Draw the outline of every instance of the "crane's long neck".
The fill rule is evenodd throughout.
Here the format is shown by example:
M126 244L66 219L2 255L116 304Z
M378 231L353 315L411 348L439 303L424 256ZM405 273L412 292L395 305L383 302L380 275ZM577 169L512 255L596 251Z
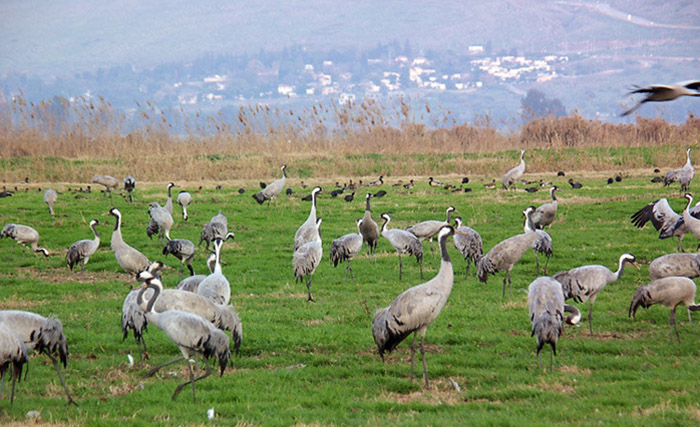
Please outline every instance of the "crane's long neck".
M312 220L315 224L316 218L316 204L317 192L313 192L312 195L312 204L309 215L309 219Z
M121 231L121 215L115 215L115 226L112 234L111 243L111 247L119 246L124 244Z
M686 206L684 210L689 215L690 215L689 210L693 200L693 198L689 196L687 198L688 201Z
M171 195L172 188L173 187L169 185L168 188L168 199L172 199L172 193Z
M137 297L137 304L140 308L144 302L144 294L148 288L153 289L154 293L152 297L149 299L148 303L144 312L154 314L153 308L159 296L161 291L161 287L154 284L149 280L146 285L139 293Z
M446 223L449 224L450 224L451 214L452 210L451 209L447 209L446 214Z
M618 270L615 273L615 280L619 280L623 273L625 266L626 261L628 261L624 258L621 258L619 262Z
M443 286L447 288L447 296L449 296L454 280L454 275L453 266L449 254L447 250L447 239L450 234L446 234L441 237L440 241L441 261L441 267L437 275L443 279L438 281L439 285Z
M366 197L366 207L365 212L371 212L370 205L370 198L372 197Z
M221 244L215 244L215 253L216 257L215 258L214 273L221 274L222 274L222 269L220 260L221 248Z
M524 232L527 233L535 231L535 227L532 221L530 211L527 211L526 216L526 218L524 226Z
M282 169L283 177L281 178L286 179L286 168L283 167Z
M552 190L551 193L551 197L553 202L557 202L557 199L555 195L555 190Z
M388 224L390 221L390 219L385 217L383 217L384 221L383 225L382 223L381 232L383 233L387 231L388 229Z
M687 167L691 167L692 166L690 156L690 151L688 148L687 153L687 160L686 165Z
M98 243L100 238L98 232L96 228L96 224L92 224L91 227L92 230L94 235L94 240L98 241Z

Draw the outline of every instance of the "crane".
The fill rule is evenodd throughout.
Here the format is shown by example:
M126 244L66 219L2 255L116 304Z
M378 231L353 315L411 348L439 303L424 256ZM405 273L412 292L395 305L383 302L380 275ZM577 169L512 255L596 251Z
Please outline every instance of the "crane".
M363 237L361 233L361 226L364 219L360 218L356 220L356 222L358 229L358 233L352 233L346 234L334 240L330 248L330 261L336 266L343 261L347 261L346 271L344 280L346 280L349 271L351 278L354 279L351 266L351 261L358 255L362 248L363 244Z
M274 181L266 186L252 197L261 205L266 201L268 201L268 207L272 201L276 200L277 196L281 193L285 185L286 181L286 171L287 165L282 165L281 168L283 176L279 179Z
M662 102L674 100L682 96L700 96L700 81L685 81L668 85L658 84L645 87L637 87L633 90L629 92L629 95L638 94L647 94L631 108L623 112L620 116L626 116L632 113L642 106L645 102Z
M29 244L34 253L42 253L48 260L49 254L47 249L42 247L38 247L39 233L34 228L25 225L8 223L4 225L0 233L0 238L8 237L15 240L11 248L9 259L11 262L14 248L19 242L22 246L23 261L25 258L25 245Z
M366 205L365 212L360 225L360 233L362 234L363 240L367 248L367 255L369 260L370 254L374 254L375 265L376 263L376 249L379 238L379 228L376 222L373 220L371 215L370 200L373 197L371 193L367 193L366 198Z
M503 189L508 189L512 188L515 189L515 182L524 174L525 170L525 162L524 158L525 150L521 149L520 159L520 163L516 166L511 169L503 175L502 180L502 185Z
M81 267L81 280L84 280L84 269L89 259L97 250L100 244L100 238L96 226L100 224L97 219L92 219L89 224L94 236L94 239L85 239L77 241L70 246L66 255L66 263L71 271L76 264L80 263Z
M399 281L402 277L402 265L401 254L406 253L415 257L420 269L420 277L423 279L422 265L423 251L420 240L412 233L408 231L399 229L389 229L388 225L391 219L388 213L383 213L381 217L384 221L381 230L382 236L387 239L394 248L395 249L399 259L400 266Z
M55 203L57 200L57 193L55 190L51 189L47 189L44 193L43 197L44 201L48 206L50 215L53 217L55 216L54 208L53 207Z

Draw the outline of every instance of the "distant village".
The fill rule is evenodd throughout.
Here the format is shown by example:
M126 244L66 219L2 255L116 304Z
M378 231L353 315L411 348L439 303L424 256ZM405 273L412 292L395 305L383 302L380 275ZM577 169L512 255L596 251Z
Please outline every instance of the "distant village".
M277 74L277 84L255 94L242 94L235 85L236 77L226 74L214 74L197 81L175 82L171 86L177 95L177 103L181 105L195 105L225 103L277 98L318 99L324 97L332 98L341 104L392 93L398 93L412 89L420 89L430 91L478 91L486 85L510 82L543 82L558 78L557 69L570 59L566 56L548 55L532 57L510 55L498 56L486 56L484 46L474 45L468 48L469 60L460 62L463 70L443 69L438 61L425 56L414 56L398 55L388 59L366 58L365 71L361 76L353 74L345 64L337 64L331 60L324 60L317 64L305 63L286 81L274 68L256 64L258 76L263 79L267 76Z

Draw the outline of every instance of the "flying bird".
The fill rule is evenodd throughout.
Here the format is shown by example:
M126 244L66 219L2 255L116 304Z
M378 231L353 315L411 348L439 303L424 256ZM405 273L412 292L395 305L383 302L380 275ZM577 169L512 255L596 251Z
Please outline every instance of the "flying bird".
M669 85L653 85L646 87L638 87L628 93L629 95L640 94L647 94L631 108L623 112L620 116L626 116L632 113L642 106L645 102L662 102L674 100L683 96L700 96L700 81L689 81L681 82Z

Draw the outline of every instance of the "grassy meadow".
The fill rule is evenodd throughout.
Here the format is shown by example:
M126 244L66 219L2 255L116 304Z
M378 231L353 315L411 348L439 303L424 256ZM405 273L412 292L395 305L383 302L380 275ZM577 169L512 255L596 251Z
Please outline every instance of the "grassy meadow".
M177 171L161 166L161 180L138 182L133 206L117 195L112 202L95 188L90 194L72 192L85 184L93 168L121 177L121 167L90 162L74 176L32 179L31 184L15 184L22 171L7 165L23 158L3 159L6 186L20 190L11 197L0 199L0 223L17 222L35 227L52 256L48 261L29 252L24 260L18 247L12 261L7 261L12 241L0 240L0 309L19 309L57 316L63 323L71 353L64 377L79 406L67 406L62 387L48 358L34 354L30 360L28 374L18 386L14 405L10 405L7 381L0 405L0 425L28 424L27 411L40 410L39 423L70 425L206 425L208 408L215 408L214 423L230 425L372 425L392 423L413 425L526 424L689 424L700 422L700 388L696 387L700 318L690 325L683 307L676 313L682 344L669 345L668 308L656 306L638 312L634 323L627 316L633 290L649 281L646 263L676 248L676 239L661 240L650 225L640 231L631 224L630 215L652 200L666 196L678 213L685 206L676 186L669 189L650 182L653 168L679 167L685 162L683 145L652 148L561 148L528 151L527 159L538 165L525 178L552 181L560 187L558 217L549 231L555 243L549 273L586 264L602 264L614 271L621 253L635 253L643 271L628 267L621 280L608 286L597 298L594 313L594 336L589 336L587 320L588 304L578 305L585 317L579 327L567 327L551 372L538 370L535 338L531 337L525 290L537 276L534 255L529 251L513 269L513 298L500 296L503 272L489 278L487 285L464 275L465 262L448 239L456 279L447 305L426 333L427 361L432 388L426 390L419 376L422 366L417 354L416 381L410 382L410 338L382 365L369 327L375 310L388 305L400 292L421 282L415 260L404 258L404 278L399 282L397 255L386 240L380 239L376 265L363 254L352 262L355 278L344 281L345 265L334 268L327 257L332 239L356 231L355 220L363 215L365 189L358 190L352 203L329 195L336 181L371 181L389 166L407 161L412 171L385 173L385 197L371 201L374 219L384 212L392 214L391 227L404 227L425 219L444 219L446 206L454 205L465 223L481 233L485 250L523 230L522 209L549 201L547 188L535 193L484 188L517 162L515 151L487 154L443 155L457 160L449 172L435 174L444 157L418 154L402 159L390 154L334 156L341 166L335 173L304 173L312 156L286 160L292 196L281 195L276 206L258 206L252 197L260 180L269 181L280 174L269 158L259 158L255 177L228 172L226 180L191 176L181 182ZM162 245L146 237L147 208L151 201L165 202L168 179L193 195L189 221L184 223L176 204L171 236L198 242L202 225L221 209L236 237L223 245L224 273L231 283L232 299L243 323L243 345L222 377L212 376L197 383L197 404L186 388L175 401L170 398L176 386L188 377L184 362L164 369L153 378L141 378L148 369L180 353L161 331L152 326L145 336L150 358L140 363L132 335L122 342L120 323L122 302L133 280L120 269L109 246L114 218L100 216L114 206L123 212L123 239L153 260L160 259L171 267L162 277L166 288L177 285L179 261L162 255ZM307 218L310 203L299 200L311 190L300 188L300 180L325 187L318 201L318 214L322 219L324 259L313 278L314 303L306 302L306 286L294 281L291 263L294 231ZM86 222L99 218L102 245L86 267L86 280L65 268L65 251L74 241L92 237ZM469 175L471 192L451 192L427 186L427 173L458 187L464 174ZM61 191L53 219L42 200L43 190L50 187ZM426 280L437 272L440 257L433 259L426 241L424 267ZM199 248L194 265L197 274L205 271L206 250ZM413 190L391 185L411 179L417 182ZM606 179L623 170L622 181L607 186ZM466 162L487 163L473 176ZM569 177L581 182L584 188L575 191L565 182ZM697 242L689 235L684 246L693 251ZM599 157L601 166L582 172ZM359 166L362 159L371 159L372 168ZM128 366L128 353L138 360L133 367ZM565 178L555 176L560 167L568 172ZM543 360L548 366L549 349L543 349Z

